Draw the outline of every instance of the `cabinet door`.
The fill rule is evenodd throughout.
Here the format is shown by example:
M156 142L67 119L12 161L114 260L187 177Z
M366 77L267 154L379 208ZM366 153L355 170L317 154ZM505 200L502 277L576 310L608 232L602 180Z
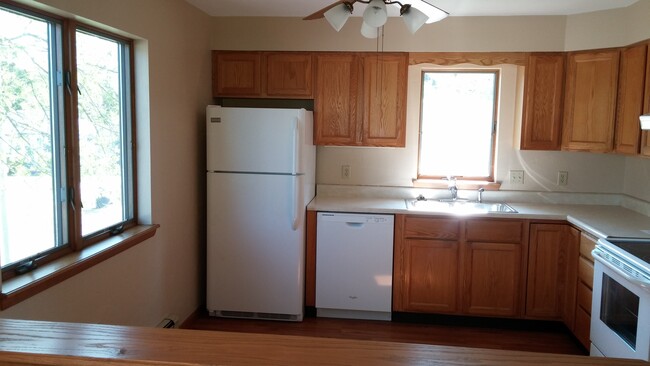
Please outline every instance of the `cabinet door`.
M545 319L561 319L564 313L565 289L567 277L569 248L566 240L567 226L562 224L531 224L530 233L528 268L528 278L526 302L526 316Z
M514 317L521 316L525 297L525 265L528 231L524 221L518 220L488 219L470 219L466 221L465 236L466 241L463 251L464 284L462 296L464 313L471 315L503 316Z
M533 53L529 57L525 73L525 84L523 117L520 150L559 150L561 145L562 113L563 95L565 75L565 53Z
M650 113L650 47L648 47L648 51L646 59L648 62L646 63L645 84L644 102L643 113ZM650 131L642 131L640 151L641 156L650 156Z
M220 97L228 96L241 97L257 97L261 96L261 84L262 58L260 52L233 52L213 51L213 97Z
M431 240L405 240L402 253L403 272L400 277L401 285L401 291L396 311L430 312L439 313L452 313L457 312L458 280L458 259L459 243L455 241Z
M266 57L266 95L270 97L305 98L312 98L313 94L313 86L312 53L275 52L273 53L265 53Z
M407 53L397 54L374 53L363 55L363 94L364 98L363 117L363 146L378 146L405 147L406 106L408 57Z
M512 317L520 315L520 307L522 291L522 244L469 242L466 247L465 262L464 308L464 312L471 315L503 316Z
M314 115L314 139L316 145L357 145L361 143L360 118L359 110L360 68L358 57L354 54L344 53L346 54L320 54L316 56L316 85Z
M563 138L563 149L579 151L608 152L613 150L616 95L617 91L619 51L604 51L602 52L577 52L569 54L566 87Z
M621 53L619 78L618 97L616 121L616 130L615 151L619 153L630 154L634 155L639 153L640 132L639 115L643 113L643 103L645 84L645 76L647 49L647 45L643 44L634 47L623 49Z

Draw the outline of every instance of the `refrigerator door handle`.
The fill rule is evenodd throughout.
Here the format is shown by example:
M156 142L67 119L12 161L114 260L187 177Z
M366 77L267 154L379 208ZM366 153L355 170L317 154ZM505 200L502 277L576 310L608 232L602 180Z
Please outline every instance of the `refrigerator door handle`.
M300 153L299 149L300 147L299 140L300 136L299 131L299 121L296 117L293 122L293 172L294 176L292 180L292 212L292 230L296 231L300 224L300 210L299 206L300 200L300 191L298 183L299 180L297 175L299 171L300 167L298 166L299 162L298 158Z
M302 219L301 209L302 209L300 204L302 195L302 190L301 180L298 176L294 176L292 180L292 212L292 230L295 231L300 227Z
M299 163L300 163L299 159L300 153L300 126L298 118L295 118L293 122L293 163L292 161L293 169L293 174L298 174L300 171Z

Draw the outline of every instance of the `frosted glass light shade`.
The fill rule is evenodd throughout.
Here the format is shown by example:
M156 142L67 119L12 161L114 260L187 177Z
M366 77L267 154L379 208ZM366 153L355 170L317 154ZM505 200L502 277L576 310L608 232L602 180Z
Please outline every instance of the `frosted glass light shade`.
M364 23L368 23L368 26L376 28L382 26L386 23L387 19L387 14L386 5L383 0L372 0L367 6L364 12L363 17Z
M346 4L342 3L325 12L324 16L329 23L337 32L340 31L350 16L351 12L349 8Z
M421 11L411 6L402 16L407 28L411 34L415 34L418 29L430 18Z
M368 38L373 39L378 37L378 29L377 27L373 27L369 25L364 21L362 24L361 29L361 33L364 37Z
M429 18L427 19L426 24L430 24L441 20L445 18L449 15L448 13L434 6L427 6L427 7L423 9L425 13Z

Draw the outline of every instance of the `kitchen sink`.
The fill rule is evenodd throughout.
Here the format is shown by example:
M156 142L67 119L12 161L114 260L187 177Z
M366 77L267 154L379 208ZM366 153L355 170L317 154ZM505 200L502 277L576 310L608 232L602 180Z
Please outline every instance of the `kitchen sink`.
M437 212L442 212L458 214L498 213L517 213L517 211L506 203L482 202L459 200L452 201L446 200L428 200L406 199L407 210Z

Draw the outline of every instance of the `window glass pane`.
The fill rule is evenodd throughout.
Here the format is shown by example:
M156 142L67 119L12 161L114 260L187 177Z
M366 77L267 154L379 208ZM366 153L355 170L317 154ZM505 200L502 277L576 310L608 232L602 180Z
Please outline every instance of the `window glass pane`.
M124 93L123 46L119 42L82 31L78 31L76 45L79 94L78 99L80 166L80 187L83 206L82 213L82 235L88 235L117 224L127 219L128 211L126 207L129 201L126 183L128 179L126 159L128 153L125 147L128 141L126 133L128 129L125 104L127 99Z
M424 72L422 80L422 106L419 175L432 177L459 176L470 178L486 178L492 176L494 115L497 74L493 72Z
M55 152L58 148L57 118L59 110L57 102L57 88L53 82L56 72L53 60L56 53L54 47L55 27L53 23L0 8L0 259L2 266L19 261L62 244L61 222L60 173Z

